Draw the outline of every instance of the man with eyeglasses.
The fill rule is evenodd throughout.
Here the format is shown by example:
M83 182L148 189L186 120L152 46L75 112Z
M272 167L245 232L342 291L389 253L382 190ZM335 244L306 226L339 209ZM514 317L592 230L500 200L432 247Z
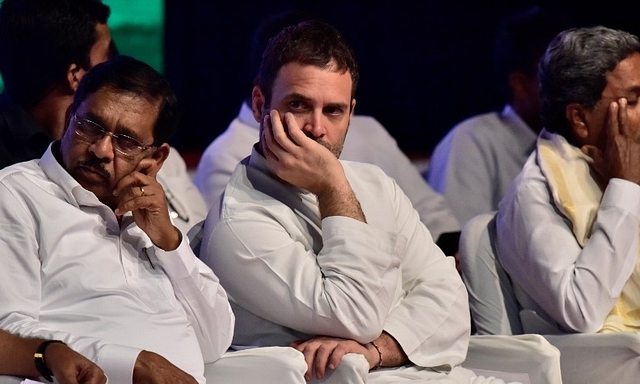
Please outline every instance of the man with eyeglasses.
M205 364L217 360L230 345L235 320L225 292L213 271L195 256L186 238L171 222L164 190L155 177L171 150L166 142L177 126L180 108L166 80L148 65L127 56L118 56L94 67L82 79L67 113L66 127L61 139L54 141L40 159L12 165L0 170L0 265L0 328L22 336L61 341L99 365L111 383L205 383ZM50 374L45 365L40 372L45 377Z
M72 126L79 137L89 143L94 143L97 141L102 139L106 135L111 137L113 147L116 152L125 157L133 158L134 157L150 148L157 148L156 144L146 145L126 134L111 133L104 128L99 124L89 119L79 117L76 113L72 117Z

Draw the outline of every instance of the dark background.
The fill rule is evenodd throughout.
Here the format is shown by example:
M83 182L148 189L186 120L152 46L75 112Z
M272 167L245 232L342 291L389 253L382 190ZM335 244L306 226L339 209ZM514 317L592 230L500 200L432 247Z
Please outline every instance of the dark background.
M537 5L550 6L582 25L601 24L638 34L640 27L640 2L598 2L589 8L584 1L580 6L537 1L514 1L497 4L484 2L383 0L379 1L306 1L304 7L340 29L354 48L361 70L361 80L356 96L356 113L371 115L378 119L396 139L401 149L414 159L426 158L437 143L456 122L475 114L502 108L493 80L491 63L492 41L496 26L507 14ZM298 1L272 1L258 3L240 0L221 4L208 0L165 0L165 72L186 109L181 130L171 143L185 153L199 153L223 130L236 115L243 99L250 94L252 86L248 68L250 40L255 28L266 15L289 8L301 8Z

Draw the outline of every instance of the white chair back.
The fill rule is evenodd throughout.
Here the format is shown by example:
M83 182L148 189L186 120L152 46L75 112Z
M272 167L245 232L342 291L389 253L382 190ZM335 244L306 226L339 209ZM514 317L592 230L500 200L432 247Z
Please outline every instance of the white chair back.
M503 335L522 334L523 330L519 315L520 309L512 287L511 280L496 258L496 253L491 239L495 238L495 212L479 215L468 221L462 230L459 249L459 254L463 279L468 289L471 315L479 335L491 334L496 335Z

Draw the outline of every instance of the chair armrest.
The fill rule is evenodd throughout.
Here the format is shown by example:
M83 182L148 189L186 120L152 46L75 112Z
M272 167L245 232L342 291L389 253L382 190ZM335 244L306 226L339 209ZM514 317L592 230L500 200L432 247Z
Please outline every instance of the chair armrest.
M560 352L543 337L539 335L525 334L512 336L502 335L485 335L471 336L467 356L462 366L472 370L477 374L487 377L489 375L494 376L507 382L517 381L523 383L545 383L554 384L562 382L560 368Z
M561 364L563 383L567 384L580 383L614 383L618 384L637 383L640 376L640 333L609 333L605 334L578 334L548 335L544 336L548 341L559 349L562 355Z
M21 378L13 376L6 376L0 375L0 384L19 384L23 382L24 378Z

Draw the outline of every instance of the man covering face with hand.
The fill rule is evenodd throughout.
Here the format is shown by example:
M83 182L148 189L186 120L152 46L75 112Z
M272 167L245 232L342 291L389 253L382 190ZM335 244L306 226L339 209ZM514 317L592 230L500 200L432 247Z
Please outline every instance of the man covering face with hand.
M253 88L252 103L254 118L260 122L260 140L235 170L219 202L213 205L205 224L201 255L216 271L231 296L237 320L233 344L239 348L262 346L289 346L296 349L307 366L297 382L317 380L327 383L384 383L441 381L470 383L477 378L473 372L460 366L465 358L469 342L470 323L466 289L451 259L437 247L410 201L394 181L375 165L338 160L356 103L354 96L358 80L358 67L351 49L336 28L319 21L307 21L286 28L271 40L264 54L258 84Z

